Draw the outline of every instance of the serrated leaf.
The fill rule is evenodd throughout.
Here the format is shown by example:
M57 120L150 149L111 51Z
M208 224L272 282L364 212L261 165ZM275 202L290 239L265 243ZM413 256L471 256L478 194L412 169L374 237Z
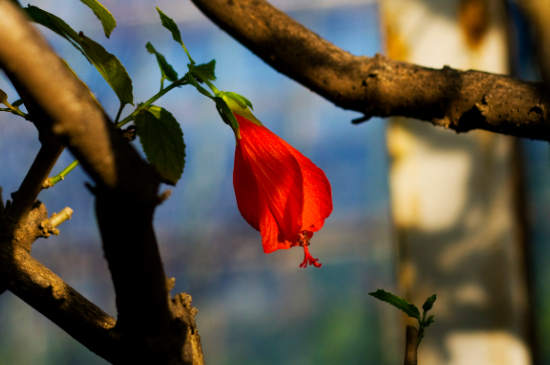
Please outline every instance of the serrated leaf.
M215 59L214 59L209 62L204 64L193 66L193 72L194 72L200 73L201 76L207 79L212 81L216 80L215 71L215 66L216 62Z
M83 50L96 68L111 87L118 97L121 103L126 104L126 103L134 105L133 102L133 90L132 81L121 62L113 55L107 52L102 46L81 33L79 36L80 38L80 44Z
M388 303L392 305L406 313L410 317L420 320L420 313L417 307L404 299L397 296L386 291L382 289L379 289L375 292L368 293L372 296L380 300Z
M175 185L180 178L183 172L185 160L185 146L183 138L183 133L179 124L170 112L161 107L155 106L151 106L146 110L140 112L135 118L136 131L148 160L156 169L163 179L165 183Z
M173 39L181 45L186 53L192 65L196 64L191 57L189 53L182 40L180 31L175 22L169 17L165 14L157 7L158 12L161 20L162 25L172 33Z
M148 52L155 55L161 72L162 77L169 80L173 82L178 80L178 74L169 63L168 63L163 55L157 52L150 42L145 45Z
M102 24L106 37L109 38L112 31L116 26L116 21L112 14L97 0L79 0L86 5L91 9Z
M422 307L424 311L428 311L432 308L434 303L436 299L436 294L430 296L425 302Z
M93 64L110 86L123 104L133 104L133 91L132 82L125 68L115 56L109 53L98 43L80 33L75 32L66 22L54 15L34 6L29 5L25 10L30 17L36 22L47 27L69 41L76 48Z

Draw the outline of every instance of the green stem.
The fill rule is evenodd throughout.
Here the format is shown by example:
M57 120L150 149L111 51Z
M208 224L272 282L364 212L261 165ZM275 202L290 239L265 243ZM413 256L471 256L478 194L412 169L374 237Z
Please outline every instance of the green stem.
M28 115L23 112L16 107L11 106L10 104L5 104L9 107L7 108L0 108L0 111L6 111L24 118L27 119Z
M156 94L144 103L138 105L138 107L128 116L118 123L120 115L125 105L121 103L121 107L120 107L115 120L115 127L120 128L126 124L132 121L135 117L141 110L145 109L169 91L176 87L184 85L188 83L183 77L165 88L161 90ZM61 172L57 175L53 177L48 178L44 184L44 188L48 188L53 186L62 180L64 180L64 177L75 168L79 164L79 160L75 160Z
M207 79L203 79L201 78L202 81L205 82L216 95L220 93L220 91Z
M149 107L153 103L169 91L176 87L184 85L188 83L184 78L181 78L160 91L148 100L137 107L134 112L116 124L116 127L119 128L132 121L139 112Z
M427 311L423 311L422 321L419 317L418 320L419 324L418 335L418 339L416 347L418 348L419 345L421 341L424 336L424 332L425 328Z
M78 160L75 160L68 166L57 175L53 177L47 179L45 183L44 184L44 188L48 188L53 186L62 180L64 180L64 177L70 172L77 166L78 166L79 162Z
M124 108L126 104L121 102L120 106L115 119L114 124L118 123L119 119L121 115L122 111Z
M207 78L203 78L200 74L201 73L194 73L193 75L200 79L202 82L206 83L215 94L216 95L220 93L220 92Z

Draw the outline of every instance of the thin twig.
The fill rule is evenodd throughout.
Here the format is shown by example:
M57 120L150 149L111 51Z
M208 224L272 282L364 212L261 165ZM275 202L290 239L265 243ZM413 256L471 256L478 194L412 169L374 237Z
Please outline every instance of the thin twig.
M46 142L47 144L42 145L35 159L21 185L18 191L14 194L12 203L7 214L14 222L16 227L20 227L25 225L25 220L41 190L44 183L64 148L63 144Z

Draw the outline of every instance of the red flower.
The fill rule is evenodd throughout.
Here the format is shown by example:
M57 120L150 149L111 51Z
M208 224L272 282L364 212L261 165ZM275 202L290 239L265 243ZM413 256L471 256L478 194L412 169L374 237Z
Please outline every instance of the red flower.
M264 252L270 253L279 249L286 249L299 245L304 248L305 257L300 267L305 267L309 264L321 268L320 262L309 254L308 245L313 233L321 229L325 219L332 213L332 201L330 184L323 171L290 145L263 126L249 111L231 108L239 125L239 129L236 133L237 139L233 180L238 207L242 215L249 224L261 233Z

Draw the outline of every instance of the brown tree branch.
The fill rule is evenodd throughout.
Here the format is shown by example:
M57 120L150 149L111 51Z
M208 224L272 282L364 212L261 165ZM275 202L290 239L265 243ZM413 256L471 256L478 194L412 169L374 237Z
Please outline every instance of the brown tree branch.
M23 246L29 246L41 234L39 223L48 217L44 205L37 205L32 211L27 220L28 235L26 237L28 242L22 245L11 241L2 240L0 247L0 278L9 290L50 319L66 332L98 355L110 360L115 352L118 337L112 329L116 321L82 296L47 268L30 256L30 252Z
M342 108L357 111L365 115L364 121L373 116L381 117L398 116L412 117L460 132L479 129L533 139L550 140L550 97L543 84L527 82L504 76L475 71L461 71L445 67L439 70L391 60L379 55L373 57L353 56L318 36L263 0L192 0L200 10L214 22L271 66Z
M120 135L85 87L77 80L52 51L40 34L30 25L19 10L8 1L4 0L0 4L0 12L4 14L4 19L0 25L0 33L2 37L0 44L0 65L7 75L22 93L36 105L54 136L63 140L85 169L101 188L100 192L119 194L143 204L145 208L138 211L150 210L144 214L150 218L157 199L156 193L160 180L154 171ZM168 294L165 288L165 276L160 263L155 263L152 267L142 266L144 262L151 262L159 255L155 240L140 244L124 240L117 242L117 246L125 246L126 260L119 262L108 260L113 273L113 278L117 292L118 301L126 302L124 298L128 297L129 302L134 300L136 292L144 292L144 299L127 308L118 308L120 316L138 311L143 307L147 310L140 311L140 316L151 316L151 323L165 323L171 318L168 306ZM134 272L134 279L129 283L119 282L117 265ZM142 226L132 225L125 230L142 231ZM103 206L106 211L117 207L108 203ZM107 232L116 232L112 227L108 227ZM132 290L124 291L128 284ZM138 264L132 271L132 263ZM97 200L103 200L100 193Z
M44 204L35 204L28 217L26 228L27 233L26 238L29 242L23 244L0 240L0 279L4 279L1 283L19 297L51 320L94 353L115 364L141 363L156 364L174 363L203 364L201 345L194 320L196 309L192 308L190 296L180 293L170 302L175 319L175 331L165 333L158 337L130 336L115 329L115 320L81 295L56 275L32 257L25 247L43 234L40 224L48 216ZM181 361L182 356L194 361ZM154 347L155 351L151 351L149 347Z
M114 330L120 337L116 355L103 357L117 363L134 363L143 361L151 363L202 364L202 353L196 352L200 347L200 338L197 332L189 300L170 300L163 268L152 224L154 210L159 201L157 194L160 178L154 169L142 159L131 145L123 138L83 84L70 72L41 36L28 22L22 13L9 0L0 0L0 13L3 19L0 23L0 66L21 94L34 106L44 122L38 127L64 143L81 163L83 167L96 183L96 211L106 257L111 271L117 298L118 320ZM16 290L21 278L21 267L0 262L0 266L12 267L9 271L3 270L2 277ZM76 326L71 334L90 348L97 346L94 341L102 341L101 337L77 333L87 329ZM40 311L50 311L49 304L38 299L39 292L28 290L24 299ZM61 315L48 317L63 328L67 318L63 311L52 311ZM3 259L17 262L18 246L11 244L12 254L3 255ZM68 299L61 292L60 306ZM35 264L31 270L39 270Z
M406 335L405 354L404 365L417 365L417 358L418 336L418 330L416 327L407 325L406 330Z

